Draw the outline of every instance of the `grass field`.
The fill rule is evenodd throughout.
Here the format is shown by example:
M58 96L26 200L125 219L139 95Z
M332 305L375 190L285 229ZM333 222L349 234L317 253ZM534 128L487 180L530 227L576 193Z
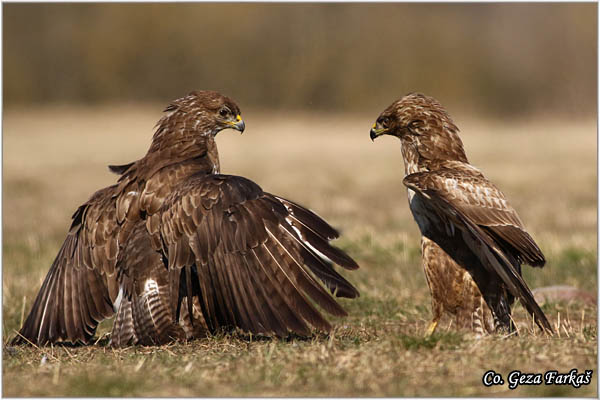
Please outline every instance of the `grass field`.
M68 230L71 214L94 190L115 182L105 165L126 163L144 155L162 105L155 106L88 109L52 108L5 111L3 124L3 396L507 396L597 396L597 306L577 299L547 302L542 306L558 333L554 338L541 336L520 304L513 313L521 335L517 337L492 336L479 340L466 333L453 331L451 319L444 320L432 338L423 337L430 318L430 299L420 262L419 233L407 206L399 141L387 136L372 143L367 135L380 109L361 116L244 112L246 132L223 131L218 137L223 172L243 175L258 182L265 190L288 197L317 211L343 233L336 243L359 261L360 270L343 274L360 289L360 299L341 302L351 315L345 319L336 319L333 333L286 339L250 338L237 333L155 348L140 347L115 350L106 346L111 320L100 325L97 345L86 347L9 347L5 344L19 326ZM562 284L597 293L597 237L596 120L483 121L454 115L471 161L505 192L546 255L548 265L542 270L523 269L531 288ZM485 388L481 376L492 369L506 377L512 370L539 374L552 369L565 372L593 370L592 384L576 389L570 386L521 386L511 391L506 384Z

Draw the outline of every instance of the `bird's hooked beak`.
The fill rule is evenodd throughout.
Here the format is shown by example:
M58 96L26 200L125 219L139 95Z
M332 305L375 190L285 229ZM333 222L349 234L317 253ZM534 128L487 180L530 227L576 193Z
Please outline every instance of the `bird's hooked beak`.
M243 133L245 129L245 124L240 115L238 114L236 117L236 121L234 122L232 121L227 123L232 126L230 127Z
M376 137L377 137L387 133L388 129L389 128L378 127L378 123L374 123L373 126L370 131L370 137L373 142Z

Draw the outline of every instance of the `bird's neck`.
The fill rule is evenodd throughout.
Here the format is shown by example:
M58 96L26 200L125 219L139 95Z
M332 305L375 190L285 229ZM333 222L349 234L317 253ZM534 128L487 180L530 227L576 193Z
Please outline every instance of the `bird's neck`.
M402 154L404 162L405 171L405 175L409 175L421 171L421 165L419 152L417 151L417 147L414 142L402 140Z
M210 131L199 129L189 129L190 127L168 124L166 121L160 124L153 138L152 143L145 157L150 172L153 173L166 168L176 170L181 170L179 164L186 165L185 170L191 173L205 172L206 173L219 173L220 169L218 152L214 136ZM188 178L182 175L182 179Z
M163 177L169 177L165 182L168 186L173 187L186 180L191 176L197 174L214 174L220 172L220 166L218 152L214 138L200 143L189 143L179 142L155 152L148 152L143 161L146 167L139 169L145 172L144 180L148 181L156 179L163 181Z
M119 191L130 196L130 205L123 205L119 200L117 206L120 222L126 214L129 221L135 221L145 215L151 215L157 212L173 190L194 175L219 173L220 169L218 154L214 138L200 142L187 141L176 141L164 142L157 146L152 146L144 157L133 164L119 179ZM128 196L120 196L125 199Z
M213 134L201 134L197 131L186 126L184 122L167 127L160 125L153 138L151 146L145 156L128 167L119 180L118 190L122 195L117 198L117 218L120 223L127 219L128 223L134 224L138 220L157 212L175 188L185 182L193 175L219 173L220 169L218 153ZM122 231L128 233L128 229L123 228Z
M468 160L463 148L462 142L456 133L451 133L448 135L415 136L407 137L402 139L402 153L404 161L406 175L418 172L431 171L443 167L444 163L457 161L468 164Z

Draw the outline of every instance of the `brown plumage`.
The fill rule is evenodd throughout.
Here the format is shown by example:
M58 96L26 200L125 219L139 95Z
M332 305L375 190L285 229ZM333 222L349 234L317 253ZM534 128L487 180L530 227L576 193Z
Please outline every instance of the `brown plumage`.
M316 306L336 316L347 315L330 294L352 298L358 296L357 290L333 269L333 262L347 269L359 268L357 264L342 251L330 245L329 241L338 237L338 232L314 213L292 202L262 191L258 185L244 178L221 174L215 136L221 129L232 128L243 132L244 126L238 106L230 99L215 92L199 91L174 101L165 109L166 114L158 123L150 148L144 157L129 164L109 168L121 176L116 184L97 192L75 212L71 228L14 343L30 342L41 345L56 342L89 343L99 322L117 312L110 341L115 346L164 343L177 338L188 339L224 328L239 328L254 333L286 335L291 332L307 335L312 327L328 331L331 327Z
M526 263L540 268L546 263L543 254L504 195L477 169L469 164L458 134L458 129L442 106L435 99L416 93L411 93L393 103L379 116L370 133L371 139L386 134L398 137L401 141L406 176L403 182L408 189L409 205L422 234L423 265L432 296L433 319L428 332L433 333L444 311L456 315L458 325L467 326L480 333L496 330L512 330L511 306L517 296L542 329L552 332L552 328L521 276L521 264Z

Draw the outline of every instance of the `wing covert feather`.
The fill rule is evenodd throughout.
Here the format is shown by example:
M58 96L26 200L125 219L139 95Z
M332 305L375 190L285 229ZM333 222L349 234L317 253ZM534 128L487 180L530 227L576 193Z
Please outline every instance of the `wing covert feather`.
M541 250L526 230L521 220L502 192L497 188L477 170L466 164L460 170L456 164L454 169L444 169L428 172L420 172L408 175L404 179L403 183L409 188L418 192L435 191L436 195L444 199L471 221L491 234L501 247L515 255L519 261L527 263L533 266L544 266L545 258Z

